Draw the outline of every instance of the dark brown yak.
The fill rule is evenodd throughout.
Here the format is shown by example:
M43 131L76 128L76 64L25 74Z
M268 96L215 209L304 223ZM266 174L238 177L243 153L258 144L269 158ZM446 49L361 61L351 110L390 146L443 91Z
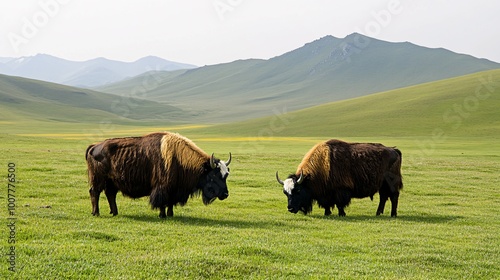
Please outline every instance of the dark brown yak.
M99 215L99 195L104 189L112 214L117 215L116 195L119 190L126 196L134 198L150 196L150 203L153 209L160 208L160 217L173 216L173 206L178 204L183 205L187 202L188 198L201 192L204 204L209 204L218 197L221 201L229 196L226 181L229 174L228 166L231 160L231 153L228 161L224 162L208 155L188 139L180 135L166 132L167 133L155 133L140 137L135 137L108 139L100 143L91 145L87 148L86 155L93 215ZM168 212L164 213L167 206Z
M331 215L331 208L338 207L339 216L346 216L344 208L349 205L351 198L360 198L369 197L373 200L373 195L379 192L380 196L380 202L376 214L379 215L383 213L386 201L390 198L392 205L391 216L396 218L399 193L403 186L401 172L401 152L395 148L386 147L382 144L364 143L348 143L333 139L314 146L304 157L295 174L290 175L285 181L280 180L277 171L276 176L279 183L284 186L284 192L288 198L288 210L296 214L299 210L306 214L312 211L313 202L317 202L319 206L325 209L325 215Z

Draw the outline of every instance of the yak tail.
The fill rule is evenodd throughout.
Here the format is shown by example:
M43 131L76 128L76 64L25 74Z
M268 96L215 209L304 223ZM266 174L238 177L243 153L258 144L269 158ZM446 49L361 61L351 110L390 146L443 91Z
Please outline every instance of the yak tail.
M401 162L402 158L402 152L398 149L395 147L394 146L394 150L399 154L400 160Z
M87 163L87 171L88 183L92 186L93 179L95 171L95 163L92 158L90 154L92 151L95 145L94 144L90 144L86 150L85 154L85 158Z
M403 187L402 176L401 172L402 158L402 152L398 149L395 147L394 146L394 150L398 155L398 157L391 167L391 173L395 175L393 183L395 186L395 188L401 190Z
M96 144L91 144L91 146L90 144L86 150L85 154L85 158L88 162L88 158L91 152L95 145Z

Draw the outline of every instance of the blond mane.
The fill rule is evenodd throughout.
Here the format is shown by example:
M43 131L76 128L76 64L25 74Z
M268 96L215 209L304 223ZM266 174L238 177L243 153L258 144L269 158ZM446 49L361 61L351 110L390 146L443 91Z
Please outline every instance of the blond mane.
M325 183L329 180L330 166L330 151L328 145L324 142L316 145L312 148L308 152L304 157L302 161L299 165L295 174L299 175L302 171L304 176L310 176L314 180L318 180Z
M166 166L168 171L168 166L174 158L178 161L181 166L188 167L201 167L206 161L210 159L209 155L202 150L197 146L191 140L180 135L176 133L165 133L161 140L161 154Z

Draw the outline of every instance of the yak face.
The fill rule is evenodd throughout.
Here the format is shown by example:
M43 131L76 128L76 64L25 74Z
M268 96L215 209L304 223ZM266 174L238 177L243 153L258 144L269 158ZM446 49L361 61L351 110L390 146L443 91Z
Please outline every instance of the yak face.
M290 175L286 180L282 181L280 180L277 171L276 176L278 181L283 187L283 193L287 196L288 202L288 211L295 214L299 211L301 211L306 214L312 211L312 200L309 188L306 187L304 183L304 178L302 173L298 176L294 174Z
M228 162L221 161L218 159L214 158L213 153L210 160L210 165L205 169L206 171L200 181L201 185L199 188L201 189L203 202L207 205L211 203L217 198L221 200L226 199L229 195L226 180L229 175L229 171L230 171L228 167L231 161L231 153Z

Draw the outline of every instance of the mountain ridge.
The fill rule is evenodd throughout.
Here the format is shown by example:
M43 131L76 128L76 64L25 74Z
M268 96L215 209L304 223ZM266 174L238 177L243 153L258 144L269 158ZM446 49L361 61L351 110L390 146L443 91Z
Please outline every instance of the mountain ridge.
M198 66L169 61L155 56L148 56L140 58L132 62L124 62L100 57L84 61L72 61L45 54L38 54L33 56L14 58L2 58L0 61L0 74L23 77L62 84L72 86L87 88L91 88L115 82L153 70L172 71L182 69L190 69Z
M325 103L357 97L379 92L468 74L487 70L500 68L499 63L462 54L458 54L448 50L422 47L408 42L388 42L354 33L340 39L329 35L308 43L303 46L267 60L256 59L240 60L228 63L205 66L185 71L182 75L166 76L160 79L157 86L144 93L144 98L162 102L173 102L181 108L205 112L207 121L234 120L248 119L272 113L274 109L285 106L290 110L297 110ZM126 84L118 83L97 89L116 94L126 94L143 80L131 78ZM200 100L196 104L191 100ZM214 120L215 115L219 116Z
M274 115L278 112L290 112L336 101L350 99L376 93L469 74L491 69L500 69L500 64L466 55L455 53L445 49L432 49L418 46L408 42L400 43L387 42L354 33L344 38L326 36L306 44L302 47L269 59L246 59L220 64L173 71L158 71L154 69L129 79L90 91L78 88L9 76L0 76L0 107L6 108L12 105L11 109L17 112L30 114L39 118L53 118L50 113L59 114L61 120L68 119L75 121L85 116L86 105L98 116L110 114L110 119L120 119L120 113L125 112L129 121L144 120L202 124L227 123ZM111 76L105 68L94 68L93 74L97 76ZM26 107L16 104L21 96L29 103ZM124 111L116 111L116 102L121 102ZM73 108L79 108L76 116L67 115ZM147 63L158 58L145 57L142 62ZM92 63L98 63L107 59L97 57ZM42 110L40 102L52 109ZM61 68L67 61L60 60ZM19 63L33 58L23 58ZM51 59L47 55L39 58ZM1 106L4 101L9 106Z

